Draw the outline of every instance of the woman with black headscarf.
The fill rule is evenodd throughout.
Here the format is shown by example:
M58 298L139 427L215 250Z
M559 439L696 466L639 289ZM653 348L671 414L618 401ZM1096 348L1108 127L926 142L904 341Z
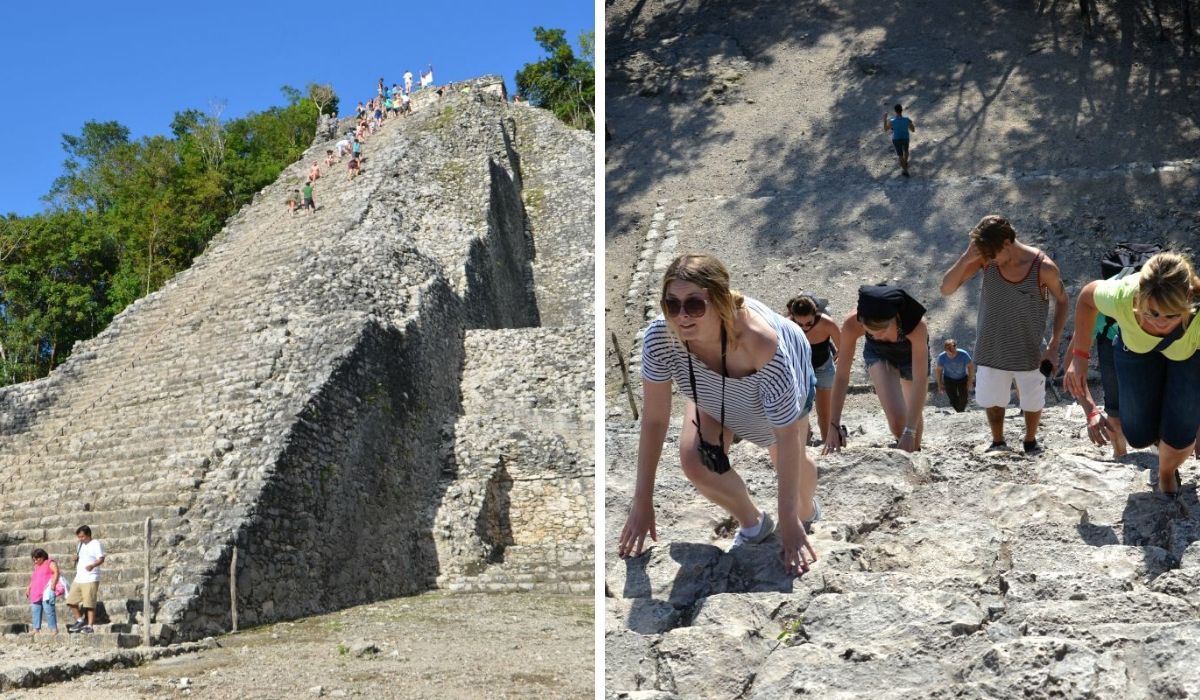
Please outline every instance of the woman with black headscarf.
M841 351L837 359L837 369L832 398L830 421L824 453L836 451L845 445L847 434L840 421L849 385L851 367L859 338L865 336L863 358L871 381L879 398L891 431L897 440L896 447L909 452L920 450L929 371L928 327L924 319L925 308L901 288L889 285L867 285L860 287L857 307L846 316L841 329Z

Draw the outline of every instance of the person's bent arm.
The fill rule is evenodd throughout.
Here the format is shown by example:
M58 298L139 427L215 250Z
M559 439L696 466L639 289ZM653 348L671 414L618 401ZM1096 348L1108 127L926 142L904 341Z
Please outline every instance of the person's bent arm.
M973 243L969 243L967 248L956 262L944 275L940 287L940 291L943 296L948 296L952 294L971 278L974 274L983 268L985 261Z
M803 512L814 500L817 478L815 466L805 455L803 421L798 419L786 426L773 429L776 439L776 465L778 477L778 494L779 536L781 541L783 562L788 573L802 574L808 571L810 563L816 560L816 555L800 522Z
M50 585L52 590L56 589L60 575L60 571L58 566L56 562L52 561L51 560L50 565L52 573L52 577L50 581Z
M1084 286L1080 293L1076 303L1074 331L1066 371L1064 375L1064 384L1068 390L1081 404L1087 413L1091 414L1095 407L1087 382L1087 367L1093 340L1093 331L1099 311L1094 302L1094 292L1099 282L1093 281Z
M827 454L843 446L840 429L841 416L848 390L851 370L858 340L863 333L861 324L857 319L857 310L850 313L843 322L839 336L842 342L837 359L835 380L832 392L829 420L830 424L823 452Z
M657 468L670 420L671 392L671 382L655 382L643 381L643 410L640 431L636 480L630 511L619 539L618 554L622 558L641 554L646 534L657 542L653 497Z
M906 415L906 424L899 444L903 450L906 436L910 436L913 449L919 448L915 432L920 421L927 398L928 391L929 365L928 330L926 322L922 319L913 330L906 336L910 341L912 349L912 361L913 389L910 394Z

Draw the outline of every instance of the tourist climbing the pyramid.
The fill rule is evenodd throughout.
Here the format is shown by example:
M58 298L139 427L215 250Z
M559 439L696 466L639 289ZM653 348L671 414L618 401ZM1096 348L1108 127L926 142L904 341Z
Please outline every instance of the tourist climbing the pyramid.
M816 396L815 400L821 443L825 441L828 429L832 392L836 370L835 360L840 339L840 328L833 318L826 313L825 301L810 293L804 292L788 301L786 315L803 330L811 348L813 366L816 379Z
M934 369L938 393L945 393L952 407L960 413L965 411L975 379L976 367L970 354L958 348L956 340L948 337L943 344L944 351L938 355Z
M915 122L910 118L903 115L903 107L900 103L893 107L894 115L889 116L885 111L884 115L883 130L891 133L893 146L896 151L903 176L909 177L909 160L910 132L916 130Z
M1026 454L1040 452L1037 434L1045 399L1046 383L1058 367L1059 347L1068 312L1069 300L1057 266L1044 252L1019 240L1011 223L1001 215L987 215L968 233L969 244L955 264L944 274L940 290L948 297L979 272L983 273L977 319L977 340L973 357L976 367L976 403L985 408L991 434L991 450L1005 449L1004 416L1014 382L1025 424L1023 447ZM1043 346L1050 296L1055 300L1053 329L1049 342Z
M403 73L404 89L405 94L411 94L412 88L413 75L411 71L407 70Z
M313 185L311 181L307 181L302 190L303 199L302 208L307 209L310 215L315 213L315 207L313 195Z
M1177 470L1191 454L1200 458L1200 399L1200 323L1196 322L1200 293L1200 280L1189 257L1179 252L1161 252L1148 260L1137 274L1118 279L1092 281L1083 287L1076 302L1074 334L1064 384L1085 408L1090 435L1100 445L1109 437L1102 411L1095 406L1087 382L1087 368L1097 314L1102 313L1114 319L1119 330L1112 342L1113 363L1117 377L1122 431L1129 446L1138 449L1158 444L1158 491L1167 497L1178 498L1182 482Z
M868 375L882 406L890 430L897 440L896 447L909 452L920 450L923 431L922 413L926 400L929 371L928 327L924 318L926 308L899 287L881 284L860 286L856 308L847 315L841 327L841 343L831 404L830 424L823 452L827 454L845 446L848 435L840 419L848 391L852 364L859 338L865 337L863 356Z
M686 398L678 452L683 473L702 495L732 515L740 524L733 547L764 542L777 528L770 515L756 506L739 474L731 467L727 451L734 441L744 439L768 449L778 475L778 530L784 565L789 573L803 574L817 558L805 531L821 513L815 497L817 470L805 447L815 383L809 344L798 327L759 302L731 289L729 272L716 257L702 254L678 256L664 273L660 303L664 315L651 322L644 335L642 354L644 401L637 465L637 479L631 509L619 539L619 555L624 558L641 554L646 536L657 541L653 490L660 456L671 418L672 385Z

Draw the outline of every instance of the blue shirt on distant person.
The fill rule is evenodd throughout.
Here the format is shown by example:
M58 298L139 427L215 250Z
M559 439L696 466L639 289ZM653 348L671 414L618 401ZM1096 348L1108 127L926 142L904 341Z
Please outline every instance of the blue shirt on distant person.
M968 377L968 365L972 363L972 357L965 351L961 350L957 350L955 355L952 359L947 352L942 352L937 359L937 364L943 371L943 376L950 379L959 380Z
M908 117L900 116L891 116L889 121L892 131L892 140L908 140L910 131L911 121Z

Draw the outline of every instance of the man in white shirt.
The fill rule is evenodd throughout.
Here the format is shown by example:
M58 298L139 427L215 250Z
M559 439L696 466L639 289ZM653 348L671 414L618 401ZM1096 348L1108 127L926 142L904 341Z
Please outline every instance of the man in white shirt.
M90 527L82 524L76 531L79 544L75 558L77 565L75 578L67 597L66 603L76 618L76 622L68 627L68 632L92 633L98 596L100 573L99 567L104 564L105 556L103 547L100 541L92 538ZM86 611L87 617L85 622L81 609Z

